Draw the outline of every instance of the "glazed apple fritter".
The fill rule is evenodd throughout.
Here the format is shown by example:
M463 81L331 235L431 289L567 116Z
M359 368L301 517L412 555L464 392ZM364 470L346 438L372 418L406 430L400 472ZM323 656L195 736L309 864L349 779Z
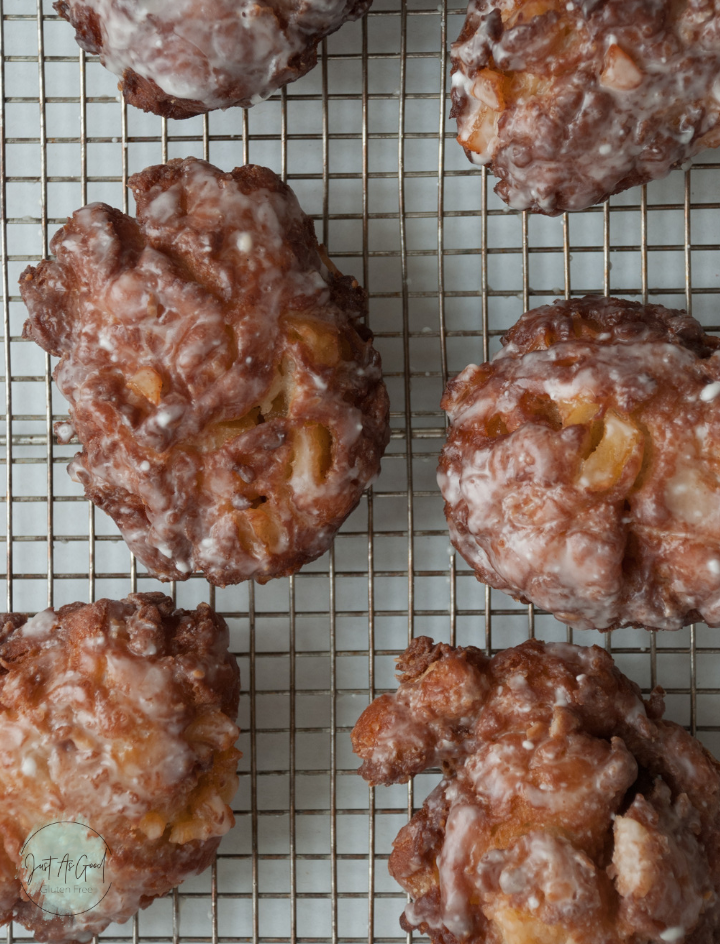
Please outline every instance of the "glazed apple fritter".
M387 394L382 381L380 359L363 322L367 297L354 279L342 276L319 253L312 221L302 211L292 191L270 170L250 164L226 174L206 162L191 158L149 168L130 179L137 203L137 220L99 203L78 210L51 242L56 259L25 270L19 284L30 315L23 334L60 359L53 377L69 403L70 421L55 428L65 442L75 433L84 448L68 468L90 500L114 518L132 552L161 580L183 580L196 570L218 585L290 574L322 554L378 469L389 435Z
M395 839L389 871L412 898L401 919L402 928L427 934L434 944L712 944L720 933L720 766L684 728L663 719L662 691L657 689L647 703L601 648L532 641L489 658L473 647L456 649L420 636L398 660L400 685L396 693L379 696L362 714L352 733L354 751L364 760L359 772L373 784L402 783L430 766L441 765L445 777Z
M572 626L606 631L623 625L672 630L697 620L720 626L720 367L719 340L704 333L699 323L683 312L619 300L589 296L527 311L504 339L504 347L490 363L467 368L448 385L443 402L452 423L437 471L452 541L480 579L526 603L531 601Z
M74 27L78 44L86 51L99 57L105 67L120 78L119 88L128 102L143 110L177 120L231 106L251 107L283 86L303 76L317 64L317 44L347 21L357 19L366 13L372 0L304 0L303 4L282 0L99 0L55 0L54 9Z
M172 600L159 593L137 593L121 601L103 600L91 605L77 603L40 613L30 619L19 613L0 616L0 921L17 920L44 942L88 941L112 922L123 922L187 878L209 867L221 838L235 823L229 804L237 787L236 719L239 694L239 672L235 658L228 651L228 631L224 621L203 603L195 611L175 610ZM101 835L110 850L106 866L109 891L96 907L76 916L54 916L23 895L18 875L22 845L37 829L59 820L81 821Z
M458 140L473 163L487 165L499 179L495 192L513 208L533 210L550 215L586 208L630 187L666 176L672 168L682 165L704 148L720 145L720 6L709 0L470 0L464 27L453 48L452 115L457 118Z

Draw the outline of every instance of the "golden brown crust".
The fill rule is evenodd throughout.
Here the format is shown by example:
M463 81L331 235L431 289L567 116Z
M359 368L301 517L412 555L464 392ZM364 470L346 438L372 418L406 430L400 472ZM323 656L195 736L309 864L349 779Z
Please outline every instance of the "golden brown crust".
M205 162L189 159L147 169L131 179L139 216L135 220L100 203L79 210L51 243L57 259L26 269L19 284L30 314L24 333L61 360L53 376L70 404L71 424L60 431L67 439L74 428L85 449L70 467L92 501L115 519L131 549L152 573L165 580L184 579L199 569L217 585L290 574L322 554L378 469L389 435L388 400L371 334L362 322L367 298L355 279L332 272L323 260L310 218L302 212L291 190L269 169L250 165L225 174Z
M395 839L389 871L413 899L401 919L402 928L428 934L435 944L567 944L710 944L720 932L720 765L681 727L662 719L662 691L655 691L650 704L642 701L638 687L624 676L602 649L531 641L486 660L475 650L457 649L420 638L400 660L413 663L418 653L438 654L421 675L402 680L396 694L380 696L360 717L352 734L354 750L364 759L360 772L373 783L399 782L430 766L441 765L446 776ZM472 681L459 701L456 680L469 674ZM422 763L413 748L421 739L426 747ZM466 708L461 719L455 709L461 700ZM435 676L432 689L423 680Z
M143 77L132 69L128 68L123 71L118 87L128 103L141 110L174 120L181 120L205 113L209 110L200 101L191 99L182 99L166 94L152 78Z
M528 311L504 339L504 348L490 363L470 366L449 384L442 402L452 423L437 471L453 543L482 580L524 602L533 602L573 626L603 630L629 625L672 630L699 619L720 626L720 470L716 458L720 444L720 343L684 312L620 300L589 296Z
M2 920L17 919L43 942L87 941L113 921L121 922L211 862L221 838L234 824L229 804L237 786L236 718L239 694L239 674L236 660L228 651L228 626L204 603L194 611L176 610L171 599L159 593L137 593L121 601L101 600L91 606L78 603L43 612L29 620L22 614L2 614L0 655L0 907ZM98 905L84 914L50 919L22 894L16 875L23 844L37 829L57 820L83 821L103 837L110 851L107 863L109 891Z

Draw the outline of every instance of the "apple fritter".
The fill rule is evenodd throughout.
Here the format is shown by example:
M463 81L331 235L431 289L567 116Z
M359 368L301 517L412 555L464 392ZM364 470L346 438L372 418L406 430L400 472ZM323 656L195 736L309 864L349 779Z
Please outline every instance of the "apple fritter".
M574 627L605 631L625 625L672 631L696 620L720 626L720 367L719 340L704 333L697 321L679 311L614 299L589 296L528 311L504 338L504 347L490 363L468 367L448 385L443 402L452 423L437 471L452 541L481 580L525 603L533 602Z
M235 823L229 804L236 790L239 673L235 657L228 652L228 626L204 603L194 611L176 610L171 599L160 593L136 593L121 601L105 600L89 605L78 603L43 611L30 619L19 613L0 617L0 922L19 921L41 941L57 942L88 941L112 922L123 922L189 877L210 866L221 839ZM110 889L93 908L73 915L53 915L54 908L44 910L24 893L18 875L23 844L42 827L61 820L83 822L102 837L108 848L104 877Z
M66 441L75 432L84 448L68 468L91 501L114 518L132 552L161 580L182 580L199 570L216 586L291 574L326 551L334 535L378 470L389 437L388 400L371 334L363 322L367 296L354 279L340 274L319 249L312 220L303 213L293 192L271 170L250 164L226 174L204 161L188 158L149 168L129 180L137 203L137 220L100 203L78 210L52 240L56 259L25 270L19 283L29 314L23 334L60 359L53 377L69 403L70 421L55 428Z
M55 0L53 8L75 28L76 40L82 49L99 57L105 67L120 78L119 88L128 102L143 110L177 120L232 106L249 107L259 103L281 87L303 76L317 64L317 44L347 21L363 16L372 0L306 0L301 4L286 0L100 0Z
M663 720L662 690L655 690L647 703L602 648L531 641L488 658L475 648L454 648L419 636L400 658L398 692L378 697L361 715L352 733L354 751L362 758L361 775L373 784L401 783L431 766L441 766L444 778L395 839L388 870L412 898L401 919L402 929L428 935L434 944L713 944L720 933L720 765L683 727Z
M627 188L666 176L673 168L684 164L702 149L720 145L720 7L708 0L470 0L464 27L452 50L452 116L457 117L458 139L472 163L488 166L499 179L496 192L510 207L555 215L568 210L581 210Z

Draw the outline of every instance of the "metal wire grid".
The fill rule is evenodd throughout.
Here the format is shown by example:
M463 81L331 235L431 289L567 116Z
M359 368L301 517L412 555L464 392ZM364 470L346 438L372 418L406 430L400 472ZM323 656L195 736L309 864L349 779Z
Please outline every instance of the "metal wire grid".
M660 183L622 195L601 208L552 221L509 212L495 198L485 171L472 170L453 141L446 94L447 46L460 30L461 5L377 0L368 18L327 40L316 71L249 113L238 110L180 123L142 115L118 101L112 77L74 45L70 29L40 0L0 0L0 211L0 240L6 389L4 450L6 607L33 612L49 605L158 587L130 557L113 524L89 506L61 468L76 449L54 443L51 422L67 414L51 383L52 359L19 338L24 314L15 286L22 267L47 255L50 235L74 208L97 198L128 209L127 177L148 164L193 153L227 168L248 161L266 163L292 183L341 269L360 275L371 296L370 317L391 394L393 434L381 477L343 528L331 553L290 580L213 591L201 578L171 588L181 606L206 598L226 616L243 675L241 788L235 802L237 826L224 842L213 868L123 927L110 927L102 938L115 941L330 942L394 941L404 937L396 922L404 900L385 872L392 836L438 779L430 772L408 788L369 789L356 777L347 732L368 700L393 685L393 657L419 632L493 651L532 635L566 639L567 628L480 585L450 550L433 468L445 433L439 398L446 379L470 361L490 357L502 333L529 305L593 290L681 305L718 331L720 166L711 155ZM627 630L604 640L626 672L648 689L660 681L668 691L669 713L718 751L719 648L711 631L699 626L658 637ZM28 936L22 928L10 927L7 941Z

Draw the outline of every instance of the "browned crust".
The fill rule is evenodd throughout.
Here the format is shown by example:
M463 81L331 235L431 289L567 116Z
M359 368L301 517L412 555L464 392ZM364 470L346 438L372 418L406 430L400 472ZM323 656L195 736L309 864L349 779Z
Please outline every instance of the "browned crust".
M206 113L209 109L201 101L174 97L164 92L154 80L139 75L135 70L129 68L124 71L118 87L127 102L140 110L170 119L181 120ZM229 105L236 104L230 101Z
M501 340L504 347L513 342L520 354L532 350L539 336L546 335L548 345L576 339L573 319L580 318L591 327L610 335L597 343L608 344L618 342L629 343L636 339L649 343L657 341L668 342L688 349L700 358L707 358L720 348L720 338L707 334L699 322L682 309L670 309L663 306L594 295L588 295L581 298L558 302L537 308L523 315ZM559 308L564 315L561 323L558 318Z
M95 11L86 7L79 8L73 17L69 3L65 0L55 0L53 7L57 13L69 23L75 30L75 40L83 50L93 55L100 55L102 48L102 34L100 21Z

